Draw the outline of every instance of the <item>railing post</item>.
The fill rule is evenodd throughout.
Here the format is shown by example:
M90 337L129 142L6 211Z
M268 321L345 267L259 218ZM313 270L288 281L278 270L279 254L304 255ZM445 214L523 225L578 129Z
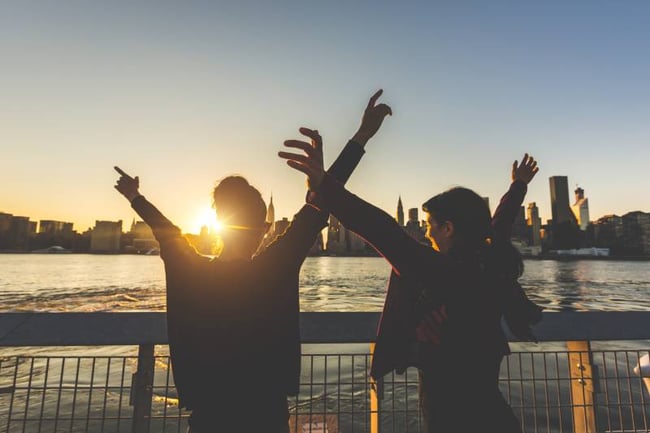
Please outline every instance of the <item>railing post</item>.
M596 422L594 402L594 369L592 365L592 355L589 341L567 341L567 348L569 352L569 371L571 383L571 392L573 411L574 429L574 433L596 433Z
M370 397L370 433L379 433L380 423L379 401L383 396L383 380L381 379L375 382L373 378L368 378L371 382ZM375 343L370 343L370 361L372 364L372 359L374 355Z
M139 346L137 367L132 379L132 387L130 404L134 406L132 430L133 433L149 433L153 387L154 365L154 344L144 344Z

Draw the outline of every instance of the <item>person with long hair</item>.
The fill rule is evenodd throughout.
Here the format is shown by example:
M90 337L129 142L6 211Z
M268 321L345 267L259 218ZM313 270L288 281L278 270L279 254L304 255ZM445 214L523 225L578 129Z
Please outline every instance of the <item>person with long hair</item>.
M422 207L426 215L428 245L416 241L387 213L351 193L324 171L321 162L311 156L305 143L285 142L286 147L303 150L305 154L283 151L278 154L293 168L308 175L308 189L315 192L323 206L347 228L365 239L390 263L393 273L379 327L371 374L377 380L393 369L399 373L414 365L419 371L421 408L427 432L460 432L469 431L521 432L521 424L499 390L498 380L501 362L509 352L508 342L501 322L503 318L515 336L523 340L535 339L530 327L541 319L541 308L529 300L518 282L523 270L523 260L509 240L509 228L523 200L528 184L538 171L537 162L527 153L520 163L513 162L511 185L492 218L483 197L468 188L456 187L436 195L425 202Z

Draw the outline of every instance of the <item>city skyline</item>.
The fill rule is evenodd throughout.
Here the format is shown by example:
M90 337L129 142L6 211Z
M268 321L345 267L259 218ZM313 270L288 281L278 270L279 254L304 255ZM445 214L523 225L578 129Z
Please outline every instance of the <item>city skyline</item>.
M168 2L116 4L99 2L43 4L23 2L4 5L5 24L0 29L3 68L0 130L3 164L0 176L0 211L35 219L74 222L77 232L93 226L96 219L130 221L135 213L114 189L116 164L141 179L141 192L185 232L194 233L212 217L210 190L220 178L236 173L246 176L268 202L273 193L276 215L291 218L304 201L305 179L276 156L285 139L298 138L298 126L318 128L325 140L325 163L331 163L358 125L366 100L380 87L393 112L372 142L348 184L350 190L393 215L398 196L409 209L455 184L466 186L489 198L492 209L508 186L511 162L528 152L539 161L540 171L530 187L524 203L536 202L543 222L552 217L547 178L556 175L568 176L569 196L578 185L585 190L592 221L606 215L650 210L650 197L642 177L650 154L650 85L650 59L645 55L650 4L641 1L615 2L595 1L525 3L508 1L412 3L370 2L307 4L303 3L229 2L183 5Z
M82 229L75 221L62 221L51 218L42 218L36 219L29 215L22 215L6 210L0 209L0 214L10 214L17 217L26 217L32 222L38 224L35 228L37 232L42 232L41 223L46 223L48 227L54 224L63 224L68 225L72 224L72 230L78 233L82 233L93 228L96 222L103 221L101 222L111 221L115 222L120 221L124 224L132 224L136 222L142 222L139 216L134 211L130 219L123 220L109 220L105 218L95 218L93 224ZM401 208L402 214L402 224L404 227L406 222L404 212L405 208L410 213L411 209L416 209L420 217L418 222L423 222L424 216L421 207L417 206L404 205L401 196L398 196L393 209L382 209L395 218L399 222L399 213ZM213 209L209 209L202 217L203 224L196 226L196 231L186 230L181 226L182 233L198 235L205 226L211 231L215 229L216 214ZM634 209L620 214L610 212L602 215L591 215L588 222L594 222L603 217L614 215L621 216L631 212L640 211L646 213L650 212L643 209ZM568 207L566 211L573 215L571 208L573 201L571 198L578 199L571 194L578 194L577 191L568 190ZM494 201L488 197L487 203L493 213L499 203L500 196L494 200ZM270 211L267 215L267 220L270 214L275 216L275 205L271 199L265 204ZM534 205L539 209L539 202L532 200L524 200L523 207L527 209L530 205ZM271 223L283 221L291 221L290 217L285 215L278 215ZM575 186L583 200L590 197L585 196L585 191L583 187ZM540 216L541 224L545 225L553 219L551 214L546 219ZM549 196L549 209L552 209L553 193L551 189ZM565 178L568 176L552 176L548 179L552 185L555 178ZM568 216L563 216L560 220L564 220ZM586 224L582 229L586 229Z

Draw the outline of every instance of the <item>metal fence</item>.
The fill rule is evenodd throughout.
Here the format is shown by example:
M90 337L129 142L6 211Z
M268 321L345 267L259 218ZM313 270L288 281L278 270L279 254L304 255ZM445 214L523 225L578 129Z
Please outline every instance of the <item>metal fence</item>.
M152 316L126 316L116 313L105 317L86 315L10 316L0 313L0 432L185 432L187 413L179 409L165 341L154 341L164 334L164 315L154 316L154 328L142 327ZM650 397L643 381L633 370L641 356L650 350L650 313L578 315L553 313L546 315L543 326L537 332L543 342L536 344L513 343L513 352L503 363L500 378L501 389L527 432L650 432ZM289 400L292 433L420 432L417 371L410 369L403 375L389 374L379 383L371 383L368 376L372 353L368 338L373 331L374 314L332 313L317 316L303 315L303 354L300 393ZM472 400L472 392L468 389L466 414L472 417L472 408L482 402ZM66 335L60 333L74 323L79 331ZM140 346L121 346L140 339ZM113 322L112 334L103 319ZM95 340L98 346L88 346L88 339Z

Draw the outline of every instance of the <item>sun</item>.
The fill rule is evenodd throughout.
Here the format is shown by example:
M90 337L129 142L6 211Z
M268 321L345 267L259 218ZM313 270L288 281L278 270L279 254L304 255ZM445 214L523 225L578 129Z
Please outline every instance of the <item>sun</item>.
M195 220L195 227L198 227L199 232L202 227L207 226L210 232L215 233L220 233L223 227L222 223L216 219L216 215L214 209L210 207L205 207L199 211Z

